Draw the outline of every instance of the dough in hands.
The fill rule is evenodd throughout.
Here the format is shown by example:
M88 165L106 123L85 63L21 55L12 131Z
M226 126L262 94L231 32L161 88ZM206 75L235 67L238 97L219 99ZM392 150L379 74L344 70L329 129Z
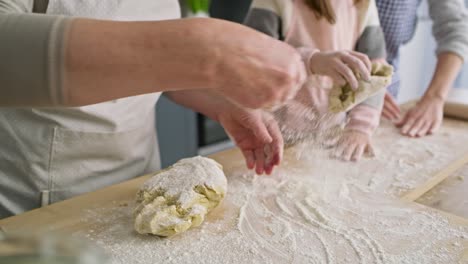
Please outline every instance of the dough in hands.
M362 80L358 80L359 87L354 91L348 83L343 86L334 86L330 92L329 97L329 110L333 113L346 112L370 97L378 93L382 89L386 88L391 82L393 71L393 67L385 63L374 62L372 65L371 75L371 79L369 82Z
M227 191L227 180L222 170L222 166L215 161L211 159L198 156L192 158L182 159L167 169L157 173L146 182L142 186L137 193L137 205L134 212L135 230L141 234L152 234L165 237L174 235L185 231L192 227L199 226L204 220L206 215L222 201Z

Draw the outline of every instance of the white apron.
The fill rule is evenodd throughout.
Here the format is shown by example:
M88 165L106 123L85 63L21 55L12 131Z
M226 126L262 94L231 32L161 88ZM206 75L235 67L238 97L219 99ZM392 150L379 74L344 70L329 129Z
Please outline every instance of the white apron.
M155 105L160 93L137 96L78 108L46 109L0 109L0 218L32 209L45 204L58 201L132 178L159 169L160 164L155 125ZM74 16L101 19L128 21L173 19L181 16L177 0L49 0L47 14Z

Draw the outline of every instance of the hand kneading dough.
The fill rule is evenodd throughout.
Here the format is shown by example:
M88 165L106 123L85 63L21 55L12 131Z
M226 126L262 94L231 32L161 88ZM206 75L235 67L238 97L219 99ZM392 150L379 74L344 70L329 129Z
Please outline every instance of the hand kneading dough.
M375 62L372 64L371 77L370 82L359 80L357 90L352 89L349 84L342 86L334 86L330 92L329 99L329 110L333 113L344 112L348 111L368 98L376 94L382 89L386 88L391 82L393 71L393 67L387 64Z
M183 232L192 227L198 226L204 221L206 214L214 208L221 202L225 195L227 190L227 181L223 172L220 164L211 159L198 156L193 158L182 159L167 169L157 173L153 177L143 184L137 194L137 205L134 212L135 226L135 230L141 234L152 234L160 236L169 236Z

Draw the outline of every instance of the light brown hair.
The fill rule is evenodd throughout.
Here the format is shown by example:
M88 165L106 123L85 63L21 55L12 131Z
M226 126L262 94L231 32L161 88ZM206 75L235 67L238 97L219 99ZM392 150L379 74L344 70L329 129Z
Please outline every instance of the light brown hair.
M336 23L336 15L331 3L330 0L304 0L308 7L309 7L314 11L318 18L325 18L329 23L334 24ZM361 1L359 0L354 0L354 3L356 4Z

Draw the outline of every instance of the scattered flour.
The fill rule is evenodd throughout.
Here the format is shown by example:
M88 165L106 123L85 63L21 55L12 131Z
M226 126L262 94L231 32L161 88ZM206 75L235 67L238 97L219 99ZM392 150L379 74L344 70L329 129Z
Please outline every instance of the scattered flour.
M425 182L435 173L468 150L468 145L459 142L468 142L467 124L448 120L439 134L420 139L412 139L399 136L389 122L376 132L374 143L378 151L377 157L352 164L330 159L329 149L306 142L289 149L282 166L269 177L260 177L246 172L240 159L238 167L229 169L236 172L228 175L229 189L224 202L209 214L204 224L179 235L164 239L149 235L138 235L132 228L132 201L128 201L129 207L94 208L87 211L83 220L91 227L89 232L76 232L76 236L85 236L104 248L112 258L112 263L303 263L428 263L462 263L461 256L467 254L468 236L468 227L451 223L443 215L424 206L400 202L397 198L407 191Z
M324 135L318 138L322 141L318 143L314 140L302 143L287 151L292 152L291 156L303 163L308 163L304 167L303 172L313 172L314 177L318 177L323 181L331 174L340 180L344 178L348 181L353 181L358 185L368 188L372 191L386 194L396 198L418 186L423 184L437 173L462 155L468 153L468 144L461 144L461 142L468 142L468 123L452 120L446 120L443 127L439 133L423 138L410 138L402 136L398 133L391 123L383 121L380 128L376 132L373 139L374 147L377 153L376 158L364 158L356 164L352 164L331 159L333 149L322 144ZM298 162L290 158L291 167L297 166Z
M112 258L113 263L297 263L457 263L466 246L468 234L468 227L453 226L441 215L422 206L405 204L373 193L349 182L329 185L325 192L322 185L306 174L290 174L279 169L273 177L260 177L244 172L239 167L239 172L228 176L230 188L224 202L209 215L203 225L176 236L163 239L153 236L136 234L132 229L131 202L128 207L98 208L89 210L83 220L89 223L93 232L77 233L75 235L87 237L105 249Z

